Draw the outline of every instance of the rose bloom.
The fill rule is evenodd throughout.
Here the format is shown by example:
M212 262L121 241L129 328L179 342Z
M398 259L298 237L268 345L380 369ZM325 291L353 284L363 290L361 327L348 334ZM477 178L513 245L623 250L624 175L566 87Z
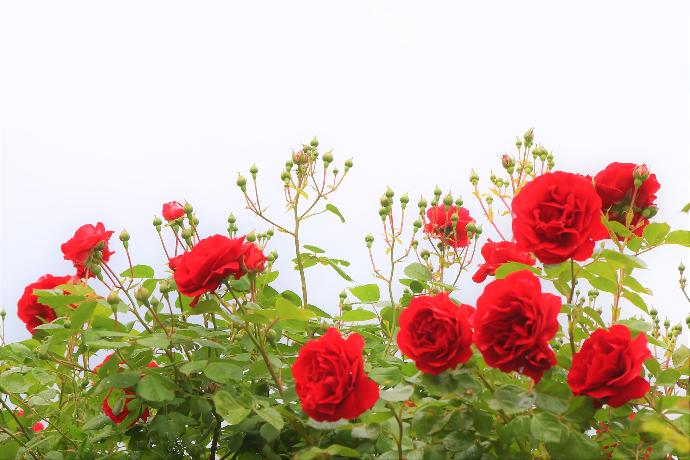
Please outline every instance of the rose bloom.
M24 292L17 305L17 314L20 320L25 323L27 330L33 334L36 327L42 324L52 322L56 317L54 310L50 307L39 303L37 296L33 294L34 289L53 289L57 286L70 282L73 278L70 276L55 276L47 274L40 277L37 281L26 286Z
M424 227L424 232L438 238L445 244L454 248L467 246L469 243L466 227L469 222L474 222L474 220L470 215L468 210L462 207L449 206L441 205L429 208L427 214L428 221ZM452 215L458 215L458 221L453 229Z
M651 356L647 343L646 334L640 333L633 341L629 329L623 325L613 325L608 330L602 329L596 330L583 344L581 349L573 356L572 363L567 379L568 384L575 395L586 395L596 399L599 404L604 402L613 407L619 407L630 400L643 397L649 389L649 383L641 375L642 363Z
M494 242L489 239L482 247L481 253L485 260L484 264L482 264L472 278L477 283L483 282L489 275L494 276L497 268L501 265L508 262L516 262L532 266L536 263L530 253L520 250L516 243L506 241L498 242Z
M44 430L45 428L45 427L42 422L37 422L33 424L32 429L33 432L39 432Z
M167 221L172 221L180 218L185 215L185 211L183 205L176 201L171 201L163 204L162 211L163 218Z
M109 397L116 388L110 388L108 393L102 403L102 409L105 415L115 423L120 424L127 418L130 413L128 406L130 402L136 399L136 390L132 387L122 389L125 396L122 408L116 413L114 409L110 406ZM133 426L139 420L146 422L150 414L149 408L144 406L138 418L133 421L129 426ZM109 354L111 355L106 356L102 363L97 366L92 370L97 373L99 369L110 360L114 353ZM151 361L146 367L153 368L158 367L157 363ZM125 365L125 361L118 364L118 373L120 370L120 366Z
M563 172L555 172L541 175L525 185L514 199L512 205L514 216L512 226L515 239L519 248L526 251L533 252L543 264L553 264L560 263L570 258L580 261L587 259L593 252L595 240L607 237L608 233L601 223L601 201L590 180L581 175Z
M304 344L299 351L298 357L292 367L292 372L303 411L314 420L331 422L343 419L354 419L372 407L379 398L379 386L365 374L362 354L365 343L361 335L354 333L350 334L347 339L343 339L339 331L331 327L325 335Z
M170 260L169 265L174 272L174 279L180 292L195 299L192 305L196 304L197 298L205 293L214 291L224 280L231 276L240 279L247 269L251 271L262 270L266 259L258 248L252 243L246 243L242 237L232 239L221 235L216 235L200 240L190 251Z
M517 371L530 377L538 383L544 372L556 363L556 358L548 343L557 333L559 326L557 319L561 306L561 301L558 296L542 292L539 279L526 269L509 274L506 278L493 281L486 286L484 291L477 301L477 308L473 318L474 329L474 342L489 366L498 368L504 372Z
M94 226L90 224L83 225L77 230L72 238L61 245L61 249L64 255L64 259L72 261L73 265L77 270L77 275L82 278L92 276L88 269L89 263L94 262L94 256L96 252L100 252L100 260L107 262L113 253L108 248L108 241L113 233L112 231L106 231L103 223L99 222Z
M627 211L629 207L634 193L635 199L633 204L633 218L631 222L631 227L638 236L642 234L643 229L650 222L641 214L645 209L655 206L656 193L661 187L654 174L650 174L645 165L638 166L632 163L621 163L615 162L610 164L603 170L596 174L594 181L595 188L602 201L602 211L606 213L609 219L625 224ZM634 181L636 173L647 177L635 193Z
M444 292L434 296L423 296L415 297L400 315L397 341L400 351L415 362L417 368L423 372L435 375L465 362L471 357L472 331L469 319L474 311L473 307L466 305L458 305L451 301L448 294Z

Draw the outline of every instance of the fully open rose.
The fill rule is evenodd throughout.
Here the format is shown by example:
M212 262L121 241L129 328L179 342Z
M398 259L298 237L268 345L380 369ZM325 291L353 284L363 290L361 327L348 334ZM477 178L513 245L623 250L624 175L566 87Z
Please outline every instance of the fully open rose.
M424 228L425 232L441 240L444 244L456 248L467 246L469 243L466 227L469 222L474 222L467 209L459 206L441 204L437 206L429 208L426 214L428 221Z
M515 262L528 265L534 265L535 261L531 254L518 248L517 244L508 241L494 242L490 239L482 246L481 253L485 261L479 268L472 278L475 282L483 282L489 275L493 276L497 268L504 263L509 262Z
M22 296L19 300L17 306L17 314L20 320L25 323L27 330L32 334L35 328L39 325L53 321L56 317L54 310L50 307L39 303L37 296L32 292L36 289L52 289L63 284L69 283L72 278L71 276L55 276L47 274L42 276L35 282L30 284L25 288Z
M292 368L297 393L300 399L303 411L313 419L319 421L336 421L340 419L353 419L369 409L375 404L379 397L379 386L365 374L362 355L364 339L357 333L350 334L347 339L343 339L339 331L332 327L322 337L308 342L300 349L299 355Z
M108 262L113 252L108 249L108 242L113 232L111 231L106 231L103 223L99 222L95 226L90 224L83 225L76 231L73 237L66 242L62 244L61 248L65 259L71 261L76 269L78 277L88 277L93 276L92 265L97 265L101 262Z

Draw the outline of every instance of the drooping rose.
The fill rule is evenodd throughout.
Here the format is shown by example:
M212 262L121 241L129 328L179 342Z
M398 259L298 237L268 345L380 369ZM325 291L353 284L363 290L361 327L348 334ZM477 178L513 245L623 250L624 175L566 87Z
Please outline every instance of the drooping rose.
M354 419L372 407L379 398L379 386L365 374L362 354L365 342L360 334L352 333L345 340L337 329L331 328L323 336L305 343L301 348L292 369L298 395L304 412L316 421L336 421L340 419Z
M646 335L642 332L633 340L629 329L624 325L614 325L607 330L598 328L583 344L581 349L573 356L572 363L567 379L568 384L575 395L586 395L613 407L619 407L630 400L643 397L649 389L649 383L641 375L642 366L645 360L651 357L651 353L648 348Z
M72 262L77 271L77 275L82 278L93 276L89 268L91 264L98 264L100 261L107 262L112 254L108 247L108 241L113 233L112 231L106 231L103 223L99 222L94 226L90 224L83 225L76 231L73 237L61 245L61 249L64 255L64 259Z
M526 269L509 274L506 278L493 281L487 285L477 301L477 308L473 317L474 333L474 342L489 366L498 368L504 372L516 371L532 378L535 382L539 381L546 370L556 364L556 357L547 342L557 334L559 326L557 319L562 303L558 296L542 292L539 279Z
M171 201L163 204L162 211L163 218L167 221L172 221L180 218L185 215L185 211L183 205L176 201Z
M400 315L397 341L400 351L406 356L414 361L418 369L426 373L436 375L465 362L471 357L472 331L469 319L475 309L467 305L458 305L450 300L448 293L441 293L434 296L423 296L415 297Z
M469 222L474 222L474 220L470 215L468 210L463 207L440 205L429 208L426 213L428 221L424 227L424 232L433 236L439 239L445 244L455 248L468 246L469 242L466 227ZM457 223L453 226L453 216L458 216Z
M632 203L633 216L630 225L636 235L641 235L644 228L649 222L647 218L656 212L655 204L656 192L660 189L660 185L655 175L650 173L645 165L638 165L631 163L621 163L615 162L610 164L603 170L596 174L594 181L595 188L602 201L602 211L607 214L608 219L617 221L625 225L626 221L626 215ZM636 177L642 182L636 190L635 183Z
M17 314L20 320L25 323L27 330L33 334L36 327L42 324L53 321L56 317L54 310L50 307L39 303L37 296L32 292L36 289L53 289L60 285L70 282L72 278L71 276L55 276L48 274L42 276L35 282L30 284L25 288L22 296L19 300L17 306Z
M608 234L601 222L601 201L590 180L581 175L563 172L555 172L541 175L524 186L513 201L512 208L514 215L512 226L515 239L519 248L533 253L542 263L549 264L560 263L570 258L580 261L587 259L593 252L595 240L605 238Z
M108 393L102 403L102 409L105 415L117 424L122 423L130 414L129 404L136 399L136 391L132 386L121 390L124 394L124 400L121 407L111 407L109 398L116 389L114 387L109 389ZM149 408L143 405L139 416L131 422L130 426L132 426L140 420L145 422L148 418L150 414ZM100 368L107 363L114 354L113 352L104 358L102 363L96 366L93 371L97 373ZM152 361L146 367L153 368L158 367L156 362ZM121 361L118 365L118 373L126 363Z
M477 283L483 282L489 275L493 276L497 268L501 265L508 262L516 262L528 265L534 265L535 261L529 252L524 251L519 248L516 243L506 241L498 242L494 242L489 239L482 247L481 253L485 261L479 268L472 278Z
M222 235L216 235L200 240L190 251L170 260L169 265L173 271L178 290L185 295L195 298L195 305L197 298L205 293L214 291L224 280L233 275L237 280L244 274L241 264L241 259L250 248L244 242L244 237L234 238L232 239Z

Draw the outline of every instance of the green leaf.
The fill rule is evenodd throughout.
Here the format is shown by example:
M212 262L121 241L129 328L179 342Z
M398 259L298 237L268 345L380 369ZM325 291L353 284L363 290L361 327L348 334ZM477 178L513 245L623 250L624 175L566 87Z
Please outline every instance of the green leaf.
M672 386L676 384L681 375L679 371L675 369L667 369L662 371L659 375L656 380L656 384L666 386Z
M680 367L684 366L690 357L690 350L686 345L681 345L677 350L673 352L672 356L672 360L675 367Z
M644 300L639 294L629 291L623 291L622 296L631 302L635 306L639 308L646 313L648 313L648 309L646 304Z
M592 398L585 396L578 396L571 399L567 410L564 415L569 420L577 423L581 423L590 420L596 411Z
M342 223L345 223L345 219L339 210L336 206L331 204L327 204L326 206L326 210L327 210L339 217Z
M217 412L229 425L236 425L243 421L251 412L251 410L242 406L233 396L232 394L224 390L219 390L214 394L213 399Z
M281 414L275 409L271 407L267 407L256 410L256 414L265 421L273 426L277 431L282 431L284 424L283 418Z
M414 389L409 385L399 384L394 387L380 391L380 398L385 401L393 402L397 402L404 401L408 400L413 393Z
M490 407L495 410L502 410L509 414L521 412L530 408L534 402L535 396L519 386L510 384L499 387L495 392L493 396L488 402Z
M81 295L64 294L46 290L34 290L34 294L37 295L38 303L54 308L58 307L62 307L77 303L84 300L86 298Z
M326 263L332 267L342 278L350 282L352 282L353 281L351 277L338 266L335 260L326 258L321 258L320 260Z
M339 317L337 319L344 322L349 322L366 321L371 320L376 318L376 314L370 311L362 309L356 309L354 310L346 311Z
M180 372L186 375L192 375L190 374L201 372L208 364L207 360L200 360L196 361L189 361L179 367Z
M561 439L556 443L546 443L546 447L552 458L557 459L593 459L602 458L602 452L600 446L587 436L579 432L572 430L563 429Z
M85 322L89 321L92 317L96 308L97 303L91 301L89 302L84 302L80 303L78 307L74 310L70 316L72 324L71 325L72 329L82 329Z
M12 373L0 375L0 388L3 392L16 393L24 393L31 387L31 383L23 376L19 373L14 372Z
M602 223L608 228L614 232L614 233L623 237L628 237L632 235L632 233L626 226L619 222L614 220L609 220L604 216L602 216Z
M415 280L422 281L429 281L432 279L432 275L428 268L424 265L420 263L413 263L404 268L404 272L407 276Z
M360 458L360 455L358 451L341 445L334 444L326 448L312 447L299 451L294 458L296 460L309 460L336 457L334 458L341 457Z
M139 381L136 388L136 392L139 397L145 401L158 402L164 402L173 400L175 397L174 386L172 382L166 378L158 374L151 373L143 376Z
M369 377L378 383L382 385L393 385L399 383L403 377L401 372L398 367L374 367L369 373Z
M536 397L536 406L541 409L550 412L558 414L565 412L568 407L568 400L573 396L569 388L566 384L552 380L543 379L535 389Z
M687 213L690 212L690 203L687 203L681 210L681 212Z
M220 307L218 301L214 299L209 299L198 302L194 307L190 307L187 309L185 309L185 313L192 315L200 315L208 313L214 313L219 311Z
M297 320L306 321L315 316L315 314L310 310L297 307L291 302L283 297L277 297L275 304L275 309L279 318L286 320L294 319Z
M303 245L304 248L315 253L325 253L325 250L322 249L316 246L310 245L304 244L306 245Z
M136 340L138 344L146 347L164 349L170 347L170 341L165 335L161 334L156 334L151 336L139 338Z
M588 278L587 278L590 285L595 288L602 291L616 294L618 288L617 283L606 278L599 276L593 276Z
M636 292L651 295L654 293L651 290L645 287L636 279L629 275L624 277L623 285L631 289Z
M607 261L616 263L623 267L631 269L634 268L646 268L646 264L642 260L637 257L625 254L620 253L609 249L604 249L599 251L596 255L607 260Z
M650 223L644 228L643 232L643 236L646 241L652 246L657 245L662 243L670 230L670 225L666 223L653 222L655 223Z
M541 275L541 271L539 268L535 267L529 265L516 262L508 262L502 264L496 269L495 274L495 279L502 279L512 273L522 270L528 270L537 275Z
M379 286L375 284L367 284L349 288L350 292L362 302L371 303L379 301L380 297L380 293Z
M113 374L109 376L104 379L108 386L112 387L123 388L128 388L132 387L137 384L141 376L140 372L134 371L126 371Z
M556 443L560 442L562 432L564 427L556 418L556 417L548 413L539 412L533 415L530 422L530 431L533 437L538 440L549 443Z
M128 268L121 273L119 277L136 278L153 278L155 273L153 268L149 266L145 265L135 265L131 268L132 269Z
M226 362L211 362L205 368L203 372L207 377L217 382L228 384L242 380L243 374L243 369L240 367L234 364Z
M664 242L664 244L672 244L681 245L686 247L690 247L690 231L684 230L676 230L669 233Z

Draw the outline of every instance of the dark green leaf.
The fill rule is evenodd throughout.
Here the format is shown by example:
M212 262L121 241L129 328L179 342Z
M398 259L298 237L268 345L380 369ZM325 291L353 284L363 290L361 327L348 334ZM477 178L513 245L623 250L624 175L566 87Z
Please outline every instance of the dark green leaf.
M378 285L374 284L367 284L349 288L350 292L362 302L371 303L379 301L380 295L380 291Z
M204 368L203 373L209 378L217 382L228 384L242 380L243 374L243 369L240 367L234 364L226 362L211 362Z
M154 402L164 402L173 400L175 398L174 385L166 378L158 374L151 373L143 376L139 381L137 385L136 392L139 397L144 400Z
M232 394L224 390L219 390L214 394L213 399L217 412L229 425L236 425L241 422L250 414L251 410L242 406L233 396Z

